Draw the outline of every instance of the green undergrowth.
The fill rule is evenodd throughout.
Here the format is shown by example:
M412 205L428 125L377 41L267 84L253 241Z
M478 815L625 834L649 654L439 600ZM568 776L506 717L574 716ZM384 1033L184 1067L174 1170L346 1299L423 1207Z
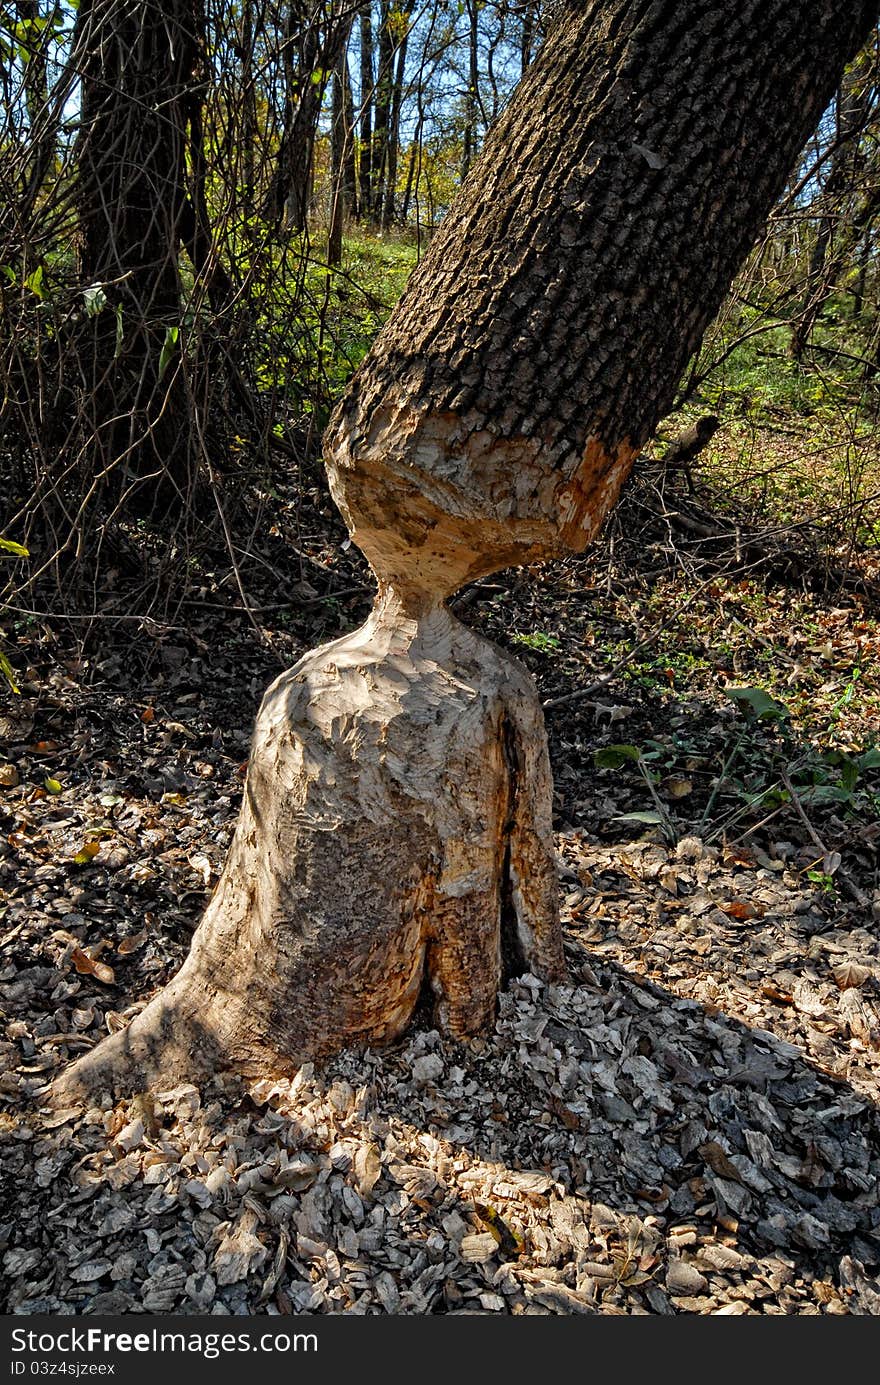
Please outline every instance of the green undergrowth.
M528 664L546 701L558 823L613 842L645 836L673 844L691 834L713 843L749 842L772 855L777 840L798 842L816 890L834 893L836 869L854 846L869 859L880 825L880 610L875 595L841 590L810 590L763 578L718 572L710 581L684 568L656 577L653 556L644 545L625 545L626 505L614 544L600 543L588 556L510 576L479 606L482 627ZM829 850L820 852L804 826L804 814Z

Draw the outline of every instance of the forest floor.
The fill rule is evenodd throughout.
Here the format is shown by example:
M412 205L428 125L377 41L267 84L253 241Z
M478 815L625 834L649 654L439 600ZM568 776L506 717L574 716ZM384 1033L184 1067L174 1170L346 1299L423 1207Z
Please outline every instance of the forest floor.
M266 682L308 647L348 629L367 613L371 583L320 487L261 543L248 577L255 620L216 584L183 616L107 628L24 618L5 640L22 688L0 711L0 1300L9 1313L323 1313L878 1314L880 1254L880 565L876 552L828 544L810 523L784 534L671 486L657 466L646 466L589 556L484 580L458 598L457 612L525 659L546 698L569 979L547 988L526 974L507 989L494 1032L468 1044L449 1042L424 1023L395 1045L303 1068L294 1080L153 1091L89 1110L46 1111L39 1096L50 1077L134 1013L178 967L223 862L240 799L253 717Z

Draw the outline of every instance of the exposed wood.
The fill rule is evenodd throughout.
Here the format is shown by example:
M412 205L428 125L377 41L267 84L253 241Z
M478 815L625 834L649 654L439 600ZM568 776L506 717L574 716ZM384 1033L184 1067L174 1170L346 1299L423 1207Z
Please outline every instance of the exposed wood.
M551 782L541 710L530 678L522 666L461 624L442 605L410 610L387 592L361 631L312 652L269 688L258 716L244 806L224 873L184 966L172 982L131 1024L84 1057L55 1085L59 1100L126 1082L131 1087L228 1066L257 1075L282 1070L349 1044L386 1042L405 1029L426 980L433 992L439 1025L456 1036L472 1034L491 1021L502 976L502 949L509 968L561 980L563 966L551 824Z

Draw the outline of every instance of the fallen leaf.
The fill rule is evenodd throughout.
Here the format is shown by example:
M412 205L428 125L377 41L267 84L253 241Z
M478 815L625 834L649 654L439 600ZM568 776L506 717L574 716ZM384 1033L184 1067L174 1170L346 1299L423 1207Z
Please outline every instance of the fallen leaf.
M81 865L88 864L100 852L101 846L100 842L92 840L85 843L81 849L77 852L73 858L74 863Z
M143 930L138 933L122 939L117 948L119 954L124 956L129 955L142 946L148 939L148 934L147 930Z
M852 961L847 961L833 968L833 976L840 990L844 990L862 986L872 975L870 969Z
M789 993L782 991L771 983L766 983L761 986L761 993L764 997L773 1001L778 1004L789 1005L795 1004L793 996Z
M523 1250L524 1244L522 1239L503 1219L496 1209L488 1205L477 1202L474 1205L477 1217L481 1225L495 1240L503 1252L508 1255L517 1255Z
M91 975L104 984L110 985L115 984L115 974L112 968L104 963L97 961L82 949L77 947L71 952L71 959L78 974Z
M730 917L737 921L744 921L757 917L763 917L764 912L763 908L754 904L750 901L742 899L734 899L725 904L720 905L721 910Z
M754 868L756 864L755 856L745 848L731 846L724 849L722 856L723 863L726 865L739 865Z
M580 1118L557 1097L551 1094L548 1099L547 1105L550 1112L557 1117L568 1130L573 1131L580 1129Z
M731 1161L721 1145L716 1141L710 1141L698 1146L698 1152L710 1169L718 1176L739 1183L743 1182L740 1172Z
M675 799L679 799L689 795L693 792L693 781L689 778L671 775L664 778L661 782L661 787L668 797Z
M195 854L187 858L193 870L197 872L201 877L206 888L210 885L212 877L213 871L210 861L204 854Z

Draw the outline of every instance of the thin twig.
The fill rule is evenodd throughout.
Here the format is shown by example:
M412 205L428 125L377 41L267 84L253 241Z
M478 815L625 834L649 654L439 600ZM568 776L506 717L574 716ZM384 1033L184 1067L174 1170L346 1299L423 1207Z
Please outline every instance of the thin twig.
M780 769L780 777L790 796L792 805L816 848L822 855L823 859L827 859L830 853L807 816L799 797L785 769ZM861 908L868 909L868 900L861 890L844 870L841 863L835 873L846 891Z

